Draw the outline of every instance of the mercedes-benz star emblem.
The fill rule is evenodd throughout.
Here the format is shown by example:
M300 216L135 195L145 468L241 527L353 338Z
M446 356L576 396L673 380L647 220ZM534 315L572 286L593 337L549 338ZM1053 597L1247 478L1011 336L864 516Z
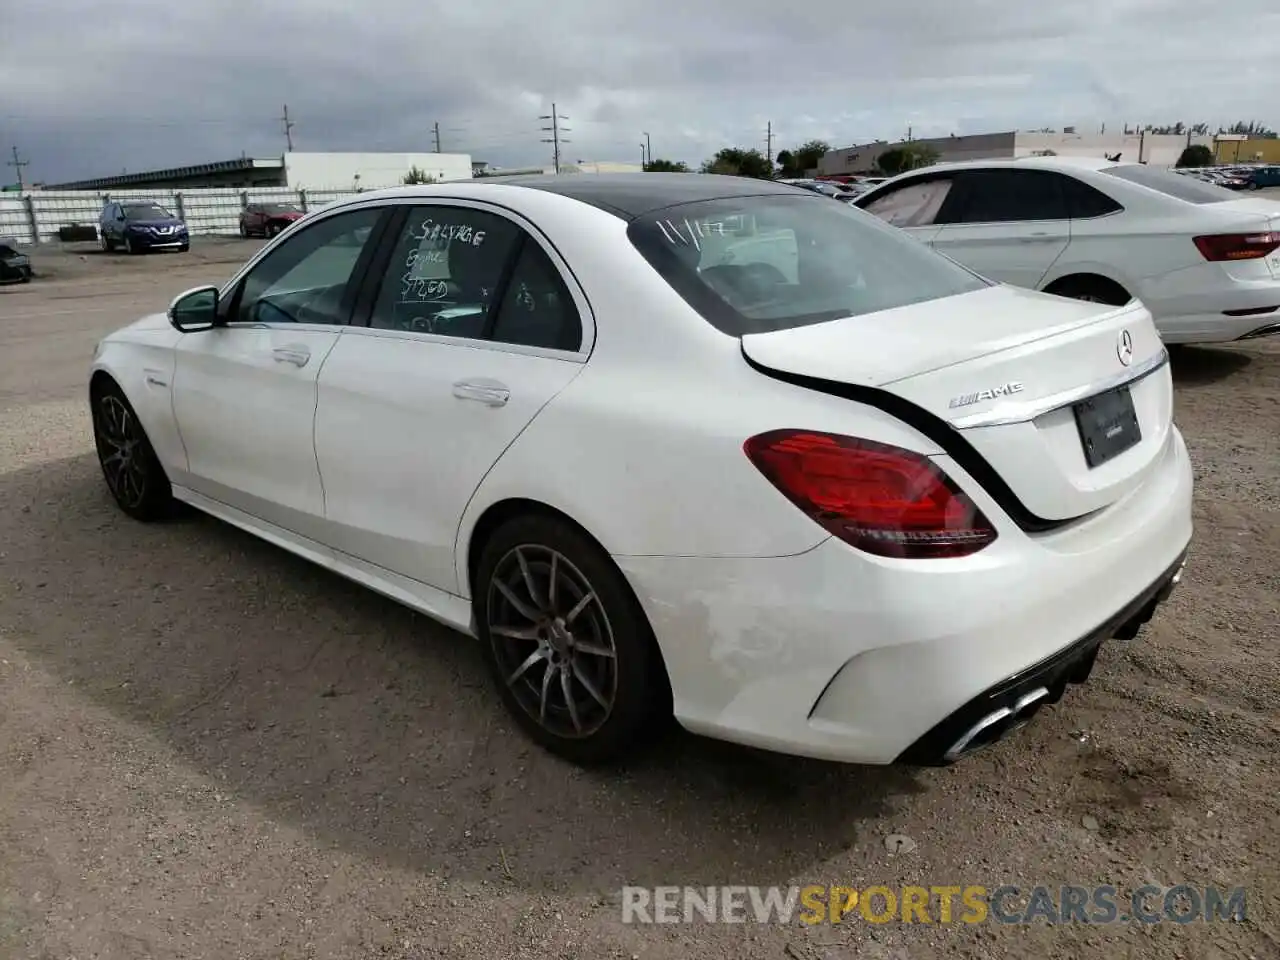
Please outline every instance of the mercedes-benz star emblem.
M1116 348L1118 359L1122 365L1127 366L1132 362L1133 356L1133 338L1131 332L1126 329L1121 331L1118 337Z

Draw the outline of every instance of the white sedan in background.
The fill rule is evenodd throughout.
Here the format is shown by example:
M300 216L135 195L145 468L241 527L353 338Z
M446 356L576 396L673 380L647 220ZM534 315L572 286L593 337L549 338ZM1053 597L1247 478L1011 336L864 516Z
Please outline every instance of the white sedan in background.
M901 175L854 200L855 205L905 230L944 254L992 279L1064 296L1118 305L1137 297L1150 311L1164 341L1171 344L1225 342L1280 334L1280 201L1243 196L1219 186L1148 165L1081 158L1036 157L950 163Z
M1102 641L1133 637L1178 580L1191 534L1192 471L1174 422L1168 357L1145 307L1087 304L990 283L860 211L781 184L697 174L640 174L439 185L372 192L312 214L275 239L221 287L199 287L100 343L88 382L96 443L106 481L121 508L142 521L163 517L175 497L478 638L504 705L535 740L580 763L628 753L670 713L693 732L780 751L845 761L947 763L1001 737L1088 674Z

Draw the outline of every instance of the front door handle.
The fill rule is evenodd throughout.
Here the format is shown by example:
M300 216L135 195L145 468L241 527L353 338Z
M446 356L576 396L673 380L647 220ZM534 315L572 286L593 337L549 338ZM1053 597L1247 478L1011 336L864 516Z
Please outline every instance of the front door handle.
M302 345L290 345L273 348L273 358L278 362L287 362L299 367L305 366L309 361L311 355L309 349Z
M509 401L510 391L506 386L498 381L477 379L458 381L453 384L453 395L460 399L472 400L484 403L489 406L498 407L505 405Z

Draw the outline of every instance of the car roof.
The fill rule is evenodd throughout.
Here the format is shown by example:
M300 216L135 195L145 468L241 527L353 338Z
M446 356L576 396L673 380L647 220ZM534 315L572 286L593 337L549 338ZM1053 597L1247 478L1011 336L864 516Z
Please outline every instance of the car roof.
M700 201L766 195L795 196L802 193L793 185L769 180L700 173L579 173L573 174L481 178L430 185L386 189L361 195L363 199L454 195L462 197L473 191L492 197L491 187L527 189L555 194L582 202L624 219L632 220L648 212L680 204Z

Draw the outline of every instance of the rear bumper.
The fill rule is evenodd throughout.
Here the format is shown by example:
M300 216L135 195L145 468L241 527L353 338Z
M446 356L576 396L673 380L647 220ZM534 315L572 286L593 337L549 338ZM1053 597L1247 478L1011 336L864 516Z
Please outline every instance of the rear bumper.
M1004 520L1000 539L976 555L951 561L897 561L872 558L832 539L800 555L773 558L615 557L650 620L670 677L676 718L692 732L770 750L836 761L878 764L941 761L962 735L992 712L1041 687L1059 693L1106 637L1133 634L1171 587L1192 536L1192 470L1185 444L1174 428L1159 468L1123 501L1061 531L1029 536ZM998 509L983 496L979 506L992 517Z
M1185 551L1176 562L1146 589L1098 627L1069 647L994 685L950 715L917 740L896 759L898 763L925 766L944 766L1002 739L1022 726L1044 705L1059 702L1069 684L1078 684L1088 679L1101 646L1107 639L1131 640L1173 591L1181 579L1186 561Z
M1231 280L1220 271L1201 270L1195 275L1202 278L1193 291L1167 290L1143 294L1143 302L1151 311L1157 328L1166 343L1224 343L1260 335L1261 331L1280 323L1280 280ZM1180 277L1175 285L1180 288L1186 281Z

